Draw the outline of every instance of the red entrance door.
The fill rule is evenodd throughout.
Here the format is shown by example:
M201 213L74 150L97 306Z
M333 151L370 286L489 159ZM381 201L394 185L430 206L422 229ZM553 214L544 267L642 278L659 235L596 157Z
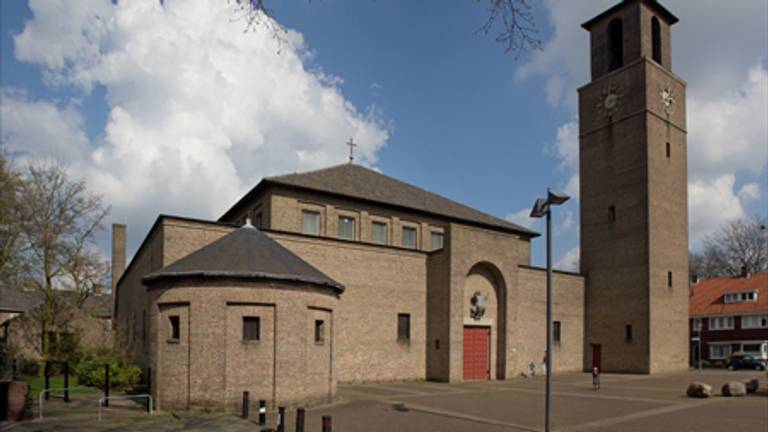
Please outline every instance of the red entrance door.
M489 359L490 343L490 327L464 327L463 356L463 380L486 380L490 379L490 363Z
M597 367L599 371L602 371L601 362L601 345L599 344L591 344L592 346L592 368Z

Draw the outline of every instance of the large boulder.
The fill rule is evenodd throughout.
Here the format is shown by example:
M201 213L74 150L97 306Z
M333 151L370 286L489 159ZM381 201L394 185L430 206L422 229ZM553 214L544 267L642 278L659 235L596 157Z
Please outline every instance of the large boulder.
M746 395L747 391L745 384L740 382L735 381L731 381L725 384L724 384L721 391L723 396L742 396Z
M759 387L759 383L758 379L754 378L750 378L750 379L744 381L744 384L746 388L747 393L755 393Z
M706 398L712 396L712 387L704 382L694 381L688 387L686 392L688 397L697 398Z

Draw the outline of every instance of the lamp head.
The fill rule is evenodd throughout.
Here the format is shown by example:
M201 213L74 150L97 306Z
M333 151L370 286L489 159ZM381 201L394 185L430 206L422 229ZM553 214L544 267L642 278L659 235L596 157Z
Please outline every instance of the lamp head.
M548 190L548 194L547 203L554 205L559 205L564 203L570 199L569 196L561 192L550 190Z
M538 198L535 203L530 214L530 217L540 218L545 216L549 210L549 208L547 200L542 198Z

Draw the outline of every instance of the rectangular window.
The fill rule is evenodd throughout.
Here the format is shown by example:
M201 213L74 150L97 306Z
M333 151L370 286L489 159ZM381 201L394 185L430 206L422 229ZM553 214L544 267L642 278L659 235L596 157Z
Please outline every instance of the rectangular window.
M431 250L433 251L438 250L443 248L443 242L444 240L443 233L437 232L432 232L430 238L431 236Z
M244 316L242 319L243 323L243 327L242 338L245 341L260 341L260 317L252 316Z
M732 350L730 345L709 345L709 359L723 359L731 355Z
M668 288L672 288L673 284L673 278L672 273L670 270L667 274L667 284Z
M302 233L312 235L320 235L320 213L314 211L302 210Z
M325 325L324 320L315 320L314 331L314 338L316 344L323 344L325 339Z
M559 345L561 341L561 322L559 321L554 321L553 324L553 343L557 345Z
M609 206L608 213L608 221L612 223L616 221L616 211L615 206Z
M372 222L371 239L374 244L375 243L384 245L388 244L388 233L387 224L382 222Z
M417 229L410 227L402 227L402 246L405 248L416 249L417 241Z
M666 157L669 158L671 157L671 147L669 142L667 142L666 145Z
M697 332L701 331L702 327L702 319L700 318L693 318L692 321L692 330Z
M742 349L743 352L748 353L755 353L760 354L761 352L761 344L743 344Z
M714 317L708 318L708 326L709 330L732 330L734 327L734 318L731 316L727 317Z
M338 219L338 234L339 238L351 240L355 240L355 219L351 217L345 216L340 216Z
M746 315L741 317L741 328L746 329L764 328L768 328L768 315Z
M399 341L410 341L410 314L398 314L398 319L397 323L398 323L397 335Z
M625 327L625 341L627 342L631 342L633 338L632 324L627 324Z
M743 292L729 293L724 295L723 299L724 303L752 302L757 302L757 291L746 291L748 292Z
M180 316L169 316L170 328L170 340L177 341L180 339Z

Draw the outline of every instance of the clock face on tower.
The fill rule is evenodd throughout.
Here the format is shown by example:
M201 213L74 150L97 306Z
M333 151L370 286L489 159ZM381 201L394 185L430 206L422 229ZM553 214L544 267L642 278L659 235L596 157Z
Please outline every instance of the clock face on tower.
M602 113L605 118L611 118L618 109L621 101L622 93L621 88L614 84L610 84L606 90L601 94L600 99L597 105L598 110Z

